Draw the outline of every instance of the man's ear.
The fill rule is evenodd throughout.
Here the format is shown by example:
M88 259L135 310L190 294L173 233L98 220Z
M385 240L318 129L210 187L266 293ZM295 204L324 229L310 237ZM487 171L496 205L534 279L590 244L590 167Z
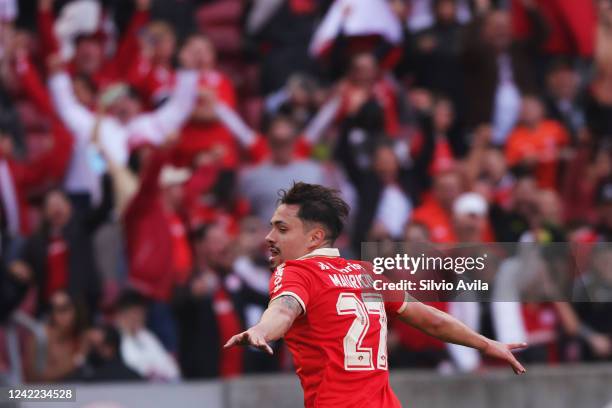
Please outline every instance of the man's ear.
M310 239L312 245L317 246L324 242L326 239L326 233L324 229L320 227L315 227L312 232Z

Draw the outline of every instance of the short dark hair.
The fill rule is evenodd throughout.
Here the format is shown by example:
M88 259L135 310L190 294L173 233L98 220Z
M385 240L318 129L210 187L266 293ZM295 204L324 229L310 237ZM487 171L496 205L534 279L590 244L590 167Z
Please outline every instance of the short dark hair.
M344 224L350 210L349 206L339 195L337 190L329 188L316 184L310 184L302 182L297 182L288 190L280 190L279 204L294 205L299 205L298 217L304 222L314 222L321 223L327 231L326 237L332 243L336 240L343 230Z
M116 303L116 311L124 311L131 308L138 307L147 308L148 304L147 300L144 296L134 289L128 288L123 291L119 296Z

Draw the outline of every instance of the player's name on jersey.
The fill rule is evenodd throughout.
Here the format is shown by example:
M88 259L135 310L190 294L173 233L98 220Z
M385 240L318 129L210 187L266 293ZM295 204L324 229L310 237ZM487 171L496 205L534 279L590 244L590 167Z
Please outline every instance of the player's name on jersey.
M338 287L350 288L359 289L371 289L374 285L374 279L370 275L366 274L356 274L352 275L336 274L329 274L328 276L333 284Z
M439 281L433 280L425 280L416 281L402 280L395 282L388 282L381 280L374 280L373 284L373 288L380 291L384 290L431 291L489 291L489 285L487 282L480 280L469 281L465 280L460 280L456 282L452 282L443 280Z

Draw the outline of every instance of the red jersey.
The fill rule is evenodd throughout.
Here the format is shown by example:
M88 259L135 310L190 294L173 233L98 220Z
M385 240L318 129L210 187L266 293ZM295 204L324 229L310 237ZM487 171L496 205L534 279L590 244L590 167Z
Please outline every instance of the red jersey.
M321 248L297 260L288 261L277 267L270 281L270 300L286 295L294 297L302 306L304 313L296 319L284 338L292 355L304 391L305 407L345 407L392 408L401 407L389 384L387 353L387 318L401 313L407 305L406 301L384 301L382 295L368 288L367 281L371 277L365 270L362 262L342 259L336 248Z

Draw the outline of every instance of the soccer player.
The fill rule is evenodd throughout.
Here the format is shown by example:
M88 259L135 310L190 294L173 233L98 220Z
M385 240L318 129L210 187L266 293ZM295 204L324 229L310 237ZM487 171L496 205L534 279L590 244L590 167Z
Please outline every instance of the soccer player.
M271 230L266 237L271 255L268 260L275 270L270 280L270 302L259 323L245 331L232 337L225 346L250 345L272 354L272 350L268 342L284 338L291 353L303 388L306 407L349 407L388 408L401 406L389 385L386 339L388 317L397 318L443 341L475 348L487 356L506 360L517 374L525 373L525 369L512 354L513 349L524 348L526 344L503 344L480 335L450 315L416 301L386 299L380 294L356 284L364 274L360 261L351 261L341 258L333 244L341 232L350 208L334 191L319 185L296 183L289 191L283 191L280 203L271 219Z

